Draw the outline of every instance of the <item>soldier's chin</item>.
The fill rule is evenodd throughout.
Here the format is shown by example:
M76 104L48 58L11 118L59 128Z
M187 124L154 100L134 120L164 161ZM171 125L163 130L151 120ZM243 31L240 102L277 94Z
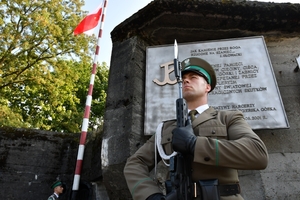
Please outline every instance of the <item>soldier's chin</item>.
M186 100L190 99L192 96L193 95L189 92L184 92L183 94L183 98Z

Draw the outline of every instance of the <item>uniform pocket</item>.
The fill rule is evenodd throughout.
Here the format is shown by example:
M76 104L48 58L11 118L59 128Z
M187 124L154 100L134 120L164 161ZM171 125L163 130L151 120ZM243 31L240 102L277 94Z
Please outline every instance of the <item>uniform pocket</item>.
M167 134L163 134L162 138L161 143L167 155L172 154L173 151L172 146L172 133L165 133Z
M199 126L195 128L194 127L194 132L197 136L201 136L213 138L220 139L227 139L227 129L225 125L220 125L216 126Z

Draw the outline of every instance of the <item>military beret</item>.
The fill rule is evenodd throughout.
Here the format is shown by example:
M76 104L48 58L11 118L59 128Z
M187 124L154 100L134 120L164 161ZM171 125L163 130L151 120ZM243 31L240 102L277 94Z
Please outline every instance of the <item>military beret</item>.
M181 62L182 70L182 75L183 75L188 72L194 72L205 78L206 82L211 85L211 89L210 92L213 90L216 85L216 75L214 70L212 66L206 61L200 58L195 57L191 57L186 59Z
M62 182L60 181L55 181L51 186L52 190L53 189L58 186L62 186Z

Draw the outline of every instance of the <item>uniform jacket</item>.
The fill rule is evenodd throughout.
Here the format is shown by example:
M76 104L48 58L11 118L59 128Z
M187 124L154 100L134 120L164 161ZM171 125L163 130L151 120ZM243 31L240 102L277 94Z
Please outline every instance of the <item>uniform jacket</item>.
M259 137L254 133L248 123L244 120L242 112L238 111L217 111L210 107L196 118L192 124L194 132L197 137L195 148L194 157L192 165L193 170L192 177L193 181L218 178L220 185L239 183L238 174L237 170L260 170L266 168L268 161L268 155L266 147ZM157 184L149 177L149 173L155 165L155 138L153 135L137 152L128 159L124 169L124 173L127 183L134 200L143 200L152 194L161 192ZM172 120L164 123L161 142L167 155L173 152L171 143L172 141L172 131L176 126L176 120ZM241 194L232 196L221 197L221 200L242 200Z
M49 199L47 200L55 200L59 198L54 194L53 194L47 198Z

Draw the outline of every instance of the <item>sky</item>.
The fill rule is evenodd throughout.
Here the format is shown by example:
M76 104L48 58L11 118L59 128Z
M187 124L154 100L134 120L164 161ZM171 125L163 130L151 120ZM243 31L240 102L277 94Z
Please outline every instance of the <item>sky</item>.
M98 55L98 63L106 62L108 66L110 66L110 62L112 47L112 42L110 34L113 29L118 25L147 5L153 0L107 0L106 14L104 23L102 27L102 36L100 39L100 51ZM100 5L103 0L85 0L85 5L83 8L84 11L92 12ZM271 2L280 3L285 2L296 3L300 3L300 0L256 0L263 2ZM98 36L99 28L95 28L95 35Z

